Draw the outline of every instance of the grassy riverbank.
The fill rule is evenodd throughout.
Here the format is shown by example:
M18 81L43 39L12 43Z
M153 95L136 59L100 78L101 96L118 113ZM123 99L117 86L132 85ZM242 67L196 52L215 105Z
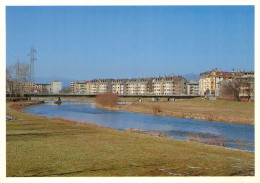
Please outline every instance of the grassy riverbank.
M150 114L154 114L154 108L160 108L161 112L156 115L163 115L175 117L197 119L202 120L228 122L246 124L254 125L254 103L248 103L232 101L212 101L204 99L198 98L194 98L196 99L183 100L172 102L165 101L151 102L150 101L134 102L133 104L125 106L121 106L119 110L124 110L134 112L145 113Z
M252 175L254 171L254 153L245 151L233 150L216 146L211 146L194 142L188 142L137 134L106 128L89 125L85 126L80 124L75 124L62 121L35 116L17 111L11 108L12 103L7 102L7 114L16 118L16 121L7 121L7 176L174 176L212 176L216 175L220 176L241 175Z

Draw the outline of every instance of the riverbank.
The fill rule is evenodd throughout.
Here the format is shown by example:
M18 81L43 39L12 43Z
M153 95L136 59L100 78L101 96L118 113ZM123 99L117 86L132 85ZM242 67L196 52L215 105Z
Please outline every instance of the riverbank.
M137 100L140 98L125 98L119 97L118 101L123 103L126 102L131 102L132 104L123 105L123 104L117 106L112 108L110 107L97 106L101 109L110 110L121 110L131 112L165 116L193 119L202 120L223 122L243 124L254 125L254 103L249 102L245 102L229 101L219 100L213 101L202 98L197 98L184 100L172 101L167 101L167 99L163 99L159 101L153 102L148 99L149 98L145 98L140 102ZM76 101L95 102L95 98L91 98L81 97L78 98L74 97L65 97L61 100ZM50 98L48 99L56 100L56 98ZM43 100L47 98L45 98L38 98Z
M148 114L152 114L164 116L169 116L173 117L194 119L201 120L214 121L235 123L244 124L254 125L254 103L248 103L232 101L212 101L200 98L193 99L183 100L173 102L163 101L153 102L149 101L135 102L130 105L119 105L116 110L122 110L130 112L135 112Z
M254 175L254 152L235 150L217 146L212 146L194 142L188 142L164 138L159 138L147 135L143 135L101 127L93 125L83 125L76 123L70 123L57 119L49 119L24 113L11 107L15 103L7 102L7 114L16 120L6 121L7 129L6 135L7 153L7 176L217 176L244 175Z

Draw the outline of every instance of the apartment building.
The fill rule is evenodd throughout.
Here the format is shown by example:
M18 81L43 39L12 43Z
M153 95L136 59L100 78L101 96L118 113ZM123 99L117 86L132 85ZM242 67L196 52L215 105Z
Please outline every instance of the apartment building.
M51 84L50 83L48 84L36 84L35 87L34 93L40 93L47 94L51 93Z
M97 79L93 79L95 80L91 80L89 83L89 88L90 94L97 94L99 89L99 83Z
M191 80L192 81L187 82L187 95L198 95L199 93L199 82Z
M77 82L70 82L70 92L73 94L75 94L75 83Z
M121 94L126 94L126 85L127 79L116 79L111 81L111 85L112 93Z
M138 85L137 89L138 89L137 93L140 95L151 94L152 90L152 78L140 78L138 81Z
M222 81L226 80L230 80L236 79L249 74L253 72L248 72L242 71L238 69L236 73L234 69L233 70L232 72L227 72L219 70L217 68L210 71L206 72L200 74L199 85L199 94L202 95L212 95L219 96L220 92L220 85Z
M252 74L247 74L236 79L239 81L240 85L240 91L239 96L242 100L243 99L254 101L255 96L255 92L254 88L255 86L254 73L250 73Z
M72 82L70 83L70 87L71 93L78 94L86 94L90 93L89 81L78 81L76 82Z
M138 95L139 91L139 85L138 87L139 79L140 78L134 78L136 79L131 79L127 81L126 86L126 93L129 95Z
M148 94L163 95L186 94L186 80L181 76L177 76L171 75L173 76L166 76L155 78L144 78L122 79L95 79L88 82L85 81L81 82L71 82L71 93L80 93L95 94L108 93L110 92L119 94L138 95L146 95Z
M111 86L112 80L113 79L94 79L89 82L89 93L92 94L96 94L107 93L112 92Z
M150 94L152 91L152 78L134 78L136 79L131 79L126 82L126 93L130 95L141 95Z
M175 83L174 87L175 89L175 93L173 94L180 94L182 95L187 93L187 80L181 76L177 75L177 77L175 77Z
M181 76L177 75L177 76L172 75L170 76L166 76L154 78L152 81L152 93L156 95L168 95L181 94L185 94L186 92L186 79L185 79Z
M98 93L107 93L111 92L111 85L112 79L101 79L100 78L99 83Z
M62 82L58 81L54 81L49 84L51 85L50 92L53 94L59 94L61 92L62 88Z
M35 84L35 87L33 91L35 93L51 94L57 94L61 93L62 87L62 82L58 81L53 81L53 82L45 84Z
M42 93L47 94L51 93L56 94L60 93L62 88L62 83L63 82L55 81L47 84L43 84L32 82L8 82L7 85L7 93L17 93L21 94L34 93Z
M8 82L7 85L6 89L7 93L13 93L11 92L18 93L22 93L24 94L33 92L34 89L36 84L34 83L36 82L19 82L13 81L15 82Z

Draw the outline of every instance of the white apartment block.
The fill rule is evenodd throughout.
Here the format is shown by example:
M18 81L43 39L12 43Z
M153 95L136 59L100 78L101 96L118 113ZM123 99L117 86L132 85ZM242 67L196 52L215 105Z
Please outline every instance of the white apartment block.
M51 84L51 88L50 92L53 94L59 94L61 92L62 88L62 82L56 81L54 81L49 84Z

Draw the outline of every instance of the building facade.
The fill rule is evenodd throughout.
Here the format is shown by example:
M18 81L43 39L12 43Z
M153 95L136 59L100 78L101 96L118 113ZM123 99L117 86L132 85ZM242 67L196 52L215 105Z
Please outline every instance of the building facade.
M195 81L189 81L187 84L187 95L199 95L199 82Z
M62 87L62 82L58 81L54 81L50 83L51 85L50 93L51 92L53 94L57 94L61 93Z
M71 93L76 94L86 94L90 93L89 82L90 81L79 81L75 82L71 82L70 85L70 89Z
M156 95L171 95L182 94L186 94L186 83L187 83L186 79L181 76L177 75L178 76L171 75L173 76L166 76L154 78L152 81L152 93Z
M199 94L204 96L207 95L219 96L220 95L221 83L222 81L229 80L231 81L235 79L240 78L243 76L252 74L253 72L254 71L248 72L242 71L238 69L237 71L234 70L231 72L222 71L217 69L216 69L206 72L200 74L199 83Z
M140 95L151 94L152 90L152 78L133 78L135 79L131 79L126 82L126 94L131 95Z
M89 94L97 94L108 93L112 92L111 83L112 83L112 79L95 79L90 81L89 82Z
M50 83L48 84L36 84L35 87L34 93L38 93L49 94L51 93L51 84Z
M240 88L239 92L240 90L239 96L242 100L243 99L251 101L254 101L255 99L255 92L254 87L255 89L255 83L254 74L252 73L253 74L248 74L240 77L238 78L237 79L240 84Z
M121 94L119 95L126 94L126 85L127 79L116 79L111 81L111 85L112 93Z

